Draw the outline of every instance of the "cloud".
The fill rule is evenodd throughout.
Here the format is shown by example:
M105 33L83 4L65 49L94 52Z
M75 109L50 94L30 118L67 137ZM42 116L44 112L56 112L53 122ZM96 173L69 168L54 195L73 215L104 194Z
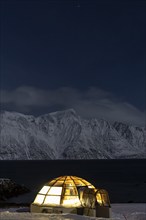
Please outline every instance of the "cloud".
M140 125L145 126L145 112L143 112L138 109L131 104L126 102L122 101L112 94L108 92L95 87L88 88L87 90L81 91L77 89L68 87L62 87L57 89L51 90L46 90L40 89L33 87L24 86L13 90L2 90L0 100L1 106L9 106L10 111L13 105L13 110L33 114L34 109L39 112L43 109L50 111L61 110L71 108L75 109L77 113L83 117L88 118L103 118L107 120L114 121L121 121L132 124Z

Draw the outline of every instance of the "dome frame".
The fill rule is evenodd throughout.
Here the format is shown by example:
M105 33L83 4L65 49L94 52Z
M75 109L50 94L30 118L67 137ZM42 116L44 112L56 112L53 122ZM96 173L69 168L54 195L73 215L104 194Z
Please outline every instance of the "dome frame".
M109 199L107 191L102 189L96 189L91 183L80 177L74 176L60 176L46 183L38 193L34 201L31 205L31 212L37 212L58 213L62 213L67 212L85 215L93 216L97 216L96 210L96 206L98 206L98 213L100 213L100 207L108 213L108 211L110 207Z

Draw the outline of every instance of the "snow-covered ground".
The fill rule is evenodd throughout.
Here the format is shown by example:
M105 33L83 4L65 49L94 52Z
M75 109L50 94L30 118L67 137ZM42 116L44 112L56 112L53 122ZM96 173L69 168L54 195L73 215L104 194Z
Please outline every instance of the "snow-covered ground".
M127 220L145 220L146 218L146 203L139 204L141 203L133 204L128 204L122 203L124 204L112 204L112 217L113 219L117 219L117 218L122 220L126 219Z
M70 214L63 214L59 215L53 214L32 214L28 212L26 212L28 210L25 208L21 208L16 210L15 208L12 208L8 210L4 209L0 209L0 220L44 220L91 220L100 219L104 220L103 218L99 218L83 216L76 215ZM137 203L139 204L112 204L112 214L111 219L116 220L145 220L146 218L146 204L141 204ZM23 211L25 212L21 212L22 211Z

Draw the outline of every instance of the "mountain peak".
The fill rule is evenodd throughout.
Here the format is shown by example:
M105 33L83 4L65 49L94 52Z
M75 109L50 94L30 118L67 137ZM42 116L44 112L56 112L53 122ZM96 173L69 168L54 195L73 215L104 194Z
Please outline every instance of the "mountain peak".
M54 112L37 117L22 114L18 113L8 112L1 117L1 127L0 138L1 142L0 149L0 160L10 159L12 160L27 159L105 159L109 158L113 159L120 158L146 158L146 132L144 129L129 125L118 123L112 124L104 120L96 119L93 120L83 119L78 115L74 109L66 109L68 110ZM11 115L11 118L6 116Z
M61 110L63 111L57 111L49 114L51 115L55 115L59 114L64 115L72 115L76 116L77 114L75 110L71 108L72 109Z

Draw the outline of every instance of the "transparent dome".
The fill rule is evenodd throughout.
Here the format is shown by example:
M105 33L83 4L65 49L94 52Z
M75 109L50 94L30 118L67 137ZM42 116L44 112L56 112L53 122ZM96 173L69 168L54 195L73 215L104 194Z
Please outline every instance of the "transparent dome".
M57 178L56 178L45 184L43 188L40 190L35 199L33 203L34 204L44 206L53 206L72 207L79 207L82 205L79 197L79 193L78 188L83 187L85 187L91 189L95 189L95 188L92 184L85 180L79 177L73 176L62 176Z

